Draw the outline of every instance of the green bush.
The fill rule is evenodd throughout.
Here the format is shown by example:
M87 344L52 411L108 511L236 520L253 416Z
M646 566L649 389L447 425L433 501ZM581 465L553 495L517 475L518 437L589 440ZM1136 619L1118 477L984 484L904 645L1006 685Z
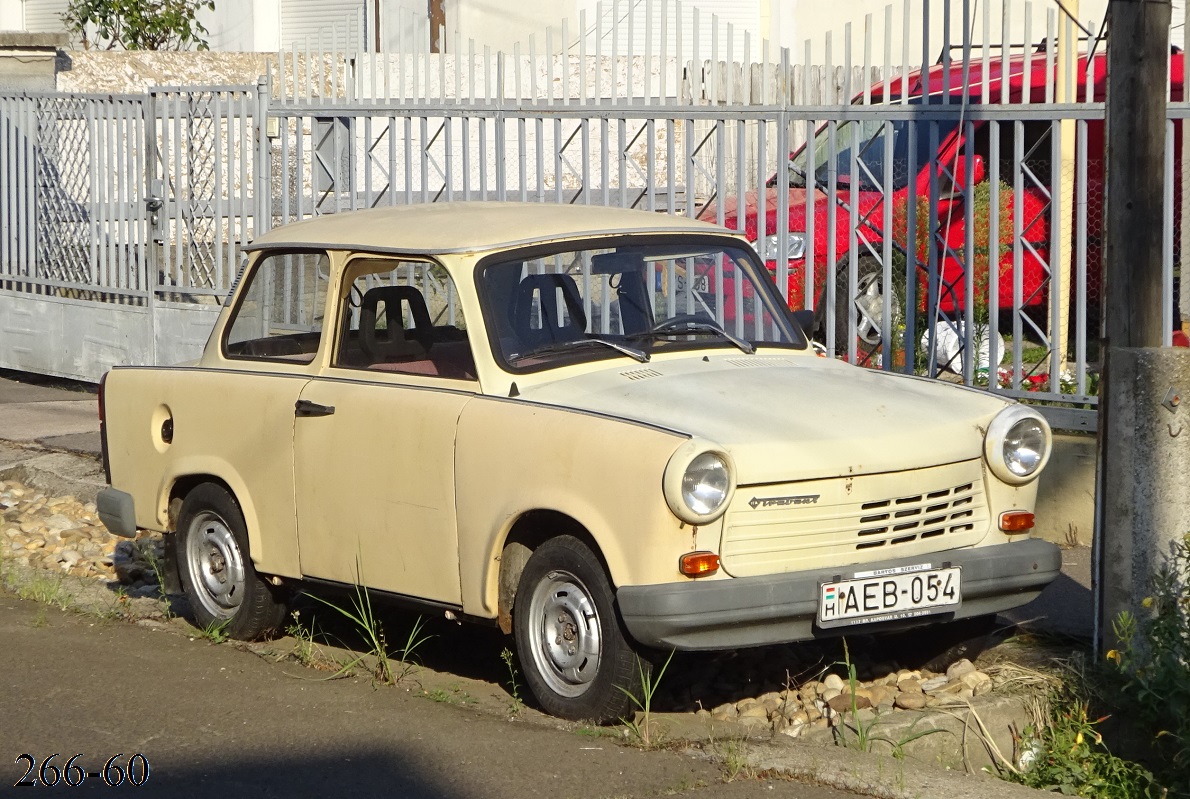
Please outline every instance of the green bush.
M1141 602L1149 614L1139 618L1123 612L1112 625L1121 648L1108 651L1109 672L1122 687L1120 699L1130 721L1139 726L1138 732L1152 739L1152 764L1159 778L1169 787L1171 796L1190 797L1190 533L1173 544L1165 563L1152 578L1152 593Z
M119 47L128 50L161 50L208 49L207 42L201 37L208 32L196 18L200 9L214 10L214 0L71 0L61 17L67 31L81 38L84 48L112 49ZM94 41L89 38L92 31L96 37Z
M1059 793L1068 796L1093 797L1100 799L1161 799L1166 795L1148 770L1137 764L1112 755L1096 727L1107 718L1090 719L1088 702L1075 694L1069 686L1050 697L1052 713L1043 726L1026 728L1020 742L1022 753L1017 768L1004 774L1009 780L1037 789Z

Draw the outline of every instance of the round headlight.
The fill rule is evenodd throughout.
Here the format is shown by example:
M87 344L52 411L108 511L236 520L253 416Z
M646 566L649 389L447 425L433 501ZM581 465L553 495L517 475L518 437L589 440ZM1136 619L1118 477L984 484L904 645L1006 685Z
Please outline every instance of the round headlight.
M1046 453L1046 432L1039 420L1027 418L1018 421L1009 429L1003 444L1003 458L1008 469L1017 476L1027 478L1037 471Z
M730 471L724 459L714 452L704 452L693 459L687 468L682 480L682 498L686 506L696 515L705 516L715 513L723 504L731 487Z
M667 505L678 518L687 523L697 525L707 524L719 518L727 509L735 490L735 468L730 455L724 450L704 440L690 439L683 443L670 458L663 477L663 492Z
M1007 408L997 416L989 427L985 441L985 455L994 474L1002 480L1014 484L1022 484L1036 477L1049 458L1051 446L1051 433L1048 423L1035 411L1019 404Z

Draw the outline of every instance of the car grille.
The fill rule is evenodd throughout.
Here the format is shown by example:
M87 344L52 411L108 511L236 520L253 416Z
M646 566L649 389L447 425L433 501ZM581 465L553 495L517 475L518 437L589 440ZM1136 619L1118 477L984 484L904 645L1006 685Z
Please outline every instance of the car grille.
M725 570L736 577L844 565L920 554L974 544L988 532L989 515L983 487L981 462L971 461L909 472L739 488L725 517L721 556Z

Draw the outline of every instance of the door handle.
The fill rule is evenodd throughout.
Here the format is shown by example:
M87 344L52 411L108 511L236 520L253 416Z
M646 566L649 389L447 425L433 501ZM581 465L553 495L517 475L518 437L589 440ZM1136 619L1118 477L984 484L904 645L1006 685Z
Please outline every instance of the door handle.
M295 417L319 417L331 415L335 413L335 407L320 404L304 399L298 399L295 405Z

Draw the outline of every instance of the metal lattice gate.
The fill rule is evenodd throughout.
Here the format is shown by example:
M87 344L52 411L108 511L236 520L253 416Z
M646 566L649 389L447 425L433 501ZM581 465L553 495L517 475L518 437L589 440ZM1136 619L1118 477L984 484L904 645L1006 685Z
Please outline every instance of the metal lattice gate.
M143 302L149 290L147 220L145 205L146 121L144 96L25 95L0 98L0 175L4 175L3 234L0 238L0 279L9 287L19 286L35 294L64 296L101 295L136 303Z
M242 248L254 234L256 216L254 183L257 178L257 154L256 105L258 101L256 86L226 86L218 87L160 87L150 93L158 151L148 179L153 190L153 234L160 260L158 276L161 290L168 293L182 288L188 297L207 296L212 303L226 295L239 269Z

